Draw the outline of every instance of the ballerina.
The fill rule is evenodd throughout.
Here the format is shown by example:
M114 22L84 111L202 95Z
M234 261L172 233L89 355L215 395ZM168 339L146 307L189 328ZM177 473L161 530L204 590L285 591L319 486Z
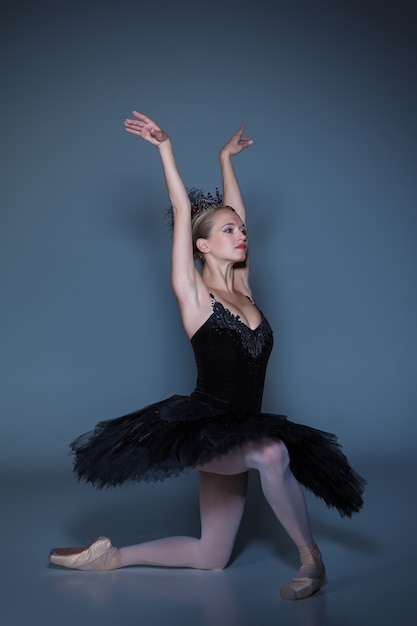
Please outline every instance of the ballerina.
M71 444L75 456L74 469L78 477L99 487L133 481L164 479L192 467L199 472L201 537L169 537L125 547L114 547L108 538L102 537L82 548L58 548L51 553L49 561L60 566L85 570L108 570L135 565L147 565L217 570L227 567L244 508L249 470L258 470L264 496L281 524L299 550L301 565L295 577L280 588L281 598L294 600L309 597L324 585L325 567L311 530L301 483L329 505L348 517L361 509L365 481L351 468L334 435L288 420L286 416L260 412L267 364L273 342L272 330L266 318L254 301L249 279L249 255L245 208L232 159L253 144L242 126L219 153L224 203L219 192L214 195L194 194L191 201L178 169L169 136L154 120L135 111L133 117L125 121L125 130L153 145L159 150L173 217L172 288L177 299L184 329L193 346L198 372L196 388L189 396L173 396L124 416L99 423L93 431L81 436Z

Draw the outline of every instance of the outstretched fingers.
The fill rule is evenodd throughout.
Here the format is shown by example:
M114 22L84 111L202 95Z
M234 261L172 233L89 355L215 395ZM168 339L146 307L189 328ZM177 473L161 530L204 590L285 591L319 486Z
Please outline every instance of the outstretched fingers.
M150 118L143 114L136 111L133 111L134 118L126 119L124 123L125 129L128 133L139 136L153 144L157 145L167 140L168 136L159 126L159 125Z
M155 125L155 123L152 119L141 113L136 111L132 111L133 115L139 120L144 123L149 124Z

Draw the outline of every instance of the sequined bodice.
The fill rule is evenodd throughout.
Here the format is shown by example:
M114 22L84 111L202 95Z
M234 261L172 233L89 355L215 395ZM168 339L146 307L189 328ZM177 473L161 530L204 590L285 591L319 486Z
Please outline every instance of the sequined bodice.
M195 356L198 373L196 388L192 396L229 405L236 408L259 411L261 406L266 369L273 342L272 331L266 319L261 312L261 321L258 327L252 330L219 302L213 301L213 313L193 336L191 341Z

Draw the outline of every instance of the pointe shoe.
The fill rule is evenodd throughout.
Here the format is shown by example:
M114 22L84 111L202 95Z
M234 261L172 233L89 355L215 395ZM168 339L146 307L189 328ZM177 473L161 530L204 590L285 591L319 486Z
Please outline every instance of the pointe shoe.
M92 543L82 548L58 548L50 552L49 561L53 564L72 569L89 569L97 571L103 571L122 566L118 563L113 564L113 555L110 559L110 563L106 563L106 557L111 550L114 550L110 539L106 537L100 537Z
M307 598L319 590L325 583L325 569L319 549L315 544L300 547L300 555L302 565L297 576L283 586L280 590L280 594L281 598L289 600L295 600Z

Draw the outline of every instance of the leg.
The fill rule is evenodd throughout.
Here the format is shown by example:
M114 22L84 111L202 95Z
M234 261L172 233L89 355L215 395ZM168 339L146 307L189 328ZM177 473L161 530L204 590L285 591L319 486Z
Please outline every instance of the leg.
M304 494L298 482L292 473L289 464L289 456L285 445L278 441L266 441L260 443L256 443L249 446L246 452L246 461L249 466L259 471L262 489L266 499L280 522L297 547L314 543L306 508Z
M155 565L173 567L189 567L201 569L222 569L227 565L233 546L235 537L242 517L246 495L247 483L247 474L241 474L229 476L210 474L206 472L200 472L200 496L201 538L185 537L170 537L119 549L123 565Z
M258 470L264 495L278 519L294 542L299 550L301 561L301 567L296 577L281 588L281 596L285 599L300 599L310 596L324 584L325 572L320 553L314 542L311 531L305 503L304 495L298 482L290 470L288 452L284 444L279 441L265 440L249 444L241 449L236 449L225 457L208 465L209 471L228 474L240 467L240 471L251 468Z
M200 497L201 535L200 539L192 537L170 537L118 549L111 546L110 540L103 538L84 548L68 549L57 549L50 557L51 562L62 566L86 570L107 570L132 565L152 565L170 567L188 567L202 569L222 569L227 565L242 516L246 497L247 483L247 472L228 476L205 472L200 472Z
M262 489L266 499L278 519L297 547L314 543L313 541L305 503L304 495L298 482L293 475L289 466L289 456L285 445L279 441L266 440L259 442L253 442L241 448L236 448L223 457L199 468L206 472L224 475L231 475L251 469L256 469L260 475Z
M280 592L282 599L302 599L310 596L324 584L325 578L325 570L319 549L315 544L312 536L303 493L299 484L290 470L288 451L282 442L276 441L268 441L250 446L247 451L247 464L259 470L264 495L279 520L300 551L301 566L296 577L282 587Z

